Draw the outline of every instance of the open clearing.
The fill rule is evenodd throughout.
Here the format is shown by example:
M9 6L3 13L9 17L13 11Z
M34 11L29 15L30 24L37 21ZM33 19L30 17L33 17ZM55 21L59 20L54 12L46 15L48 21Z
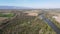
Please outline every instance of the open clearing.
M60 14L56 14L55 12L56 16L54 17L57 22L60 23Z
M60 23L60 13L56 12L49 12L48 17L52 17L53 18L59 23Z

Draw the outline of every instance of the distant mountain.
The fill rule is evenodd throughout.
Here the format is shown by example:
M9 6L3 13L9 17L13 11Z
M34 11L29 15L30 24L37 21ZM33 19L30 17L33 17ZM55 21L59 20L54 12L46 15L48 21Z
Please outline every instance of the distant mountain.
M21 7L11 6L0 6L0 9L33 9L31 8L25 7Z

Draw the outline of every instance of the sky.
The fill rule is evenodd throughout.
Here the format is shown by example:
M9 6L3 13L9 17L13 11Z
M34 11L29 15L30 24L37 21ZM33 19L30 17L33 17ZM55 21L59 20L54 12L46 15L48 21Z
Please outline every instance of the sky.
M0 6L20 6L24 7L37 8L60 8L60 0L0 0Z

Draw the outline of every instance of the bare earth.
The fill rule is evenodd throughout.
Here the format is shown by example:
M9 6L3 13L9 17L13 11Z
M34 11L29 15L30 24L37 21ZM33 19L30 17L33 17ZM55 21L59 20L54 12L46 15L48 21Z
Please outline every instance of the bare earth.
M0 17L0 21L2 21L8 18Z
M56 19L55 17L56 21L58 21L60 24L60 15L59 13Z
M27 13L27 16L38 16L38 12L24 12Z
M29 13L26 15L33 16L37 16L39 14L35 13Z
M55 16L58 18L55 18L56 21L60 23L60 14L58 13L56 13L54 14L58 16Z

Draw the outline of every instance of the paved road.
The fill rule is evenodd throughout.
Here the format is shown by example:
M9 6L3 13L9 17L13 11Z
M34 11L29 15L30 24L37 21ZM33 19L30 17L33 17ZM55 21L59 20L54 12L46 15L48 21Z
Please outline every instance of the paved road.
M43 18L42 19L54 30L57 34L60 34L60 30L53 22L46 18L45 17L43 13L42 15L39 16Z

